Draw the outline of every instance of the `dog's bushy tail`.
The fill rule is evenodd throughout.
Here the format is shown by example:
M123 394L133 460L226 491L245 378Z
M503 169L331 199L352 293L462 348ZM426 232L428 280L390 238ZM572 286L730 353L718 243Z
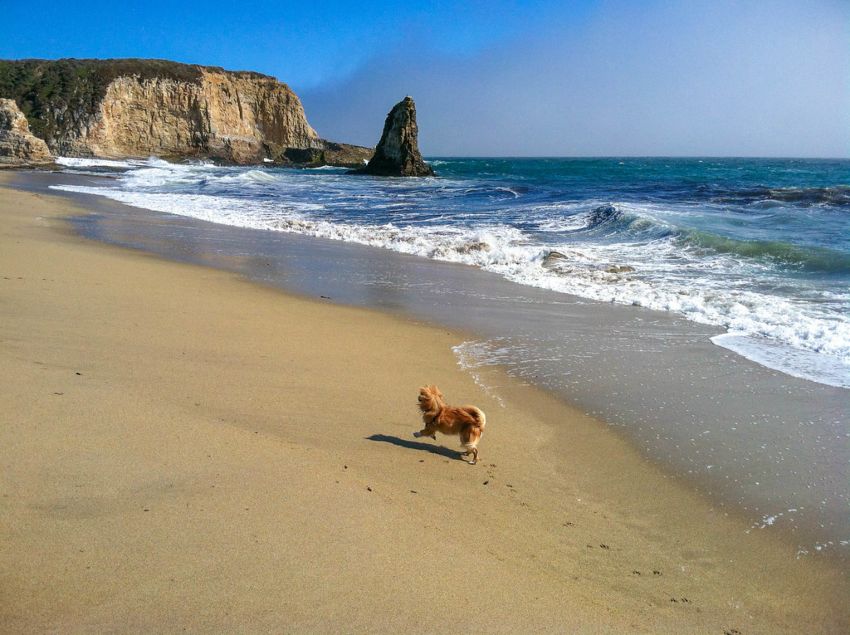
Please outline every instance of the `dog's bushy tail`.
M478 408L474 406L467 407L467 412L477 421L477 425L483 430L486 425L486 416L484 412Z
M462 409L470 418L474 420L474 424L468 425L461 433L461 446L470 451L475 449L483 433L486 423L486 416L483 411L474 406L467 406Z

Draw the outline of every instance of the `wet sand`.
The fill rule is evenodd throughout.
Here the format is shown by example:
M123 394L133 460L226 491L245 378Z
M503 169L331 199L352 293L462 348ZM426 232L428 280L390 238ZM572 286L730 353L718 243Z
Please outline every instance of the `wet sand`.
M64 199L0 189L0 407L6 415L1 431L0 624L8 632L152 631L439 632L845 632L850 624L847 575L827 560L794 557L794 544L762 532L754 532L648 462L605 425L541 391L504 377L496 366L483 370L485 384L499 384L498 401L458 367L451 349L467 335L362 308L338 306L247 282L227 272L172 262L80 239L61 218L78 212ZM452 402L476 403L489 414L480 465L470 467L457 458L455 440L417 441L416 389L423 383L438 383Z

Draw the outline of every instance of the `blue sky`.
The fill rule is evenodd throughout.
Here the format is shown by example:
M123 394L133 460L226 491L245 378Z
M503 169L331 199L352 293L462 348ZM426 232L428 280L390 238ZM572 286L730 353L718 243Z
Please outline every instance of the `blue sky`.
M311 124L326 138L372 145L377 141L386 111L407 93L417 100L422 150L431 155L648 155L850 156L850 3L846 0L693 0L689 2L607 0L567 2L491 0L487 2L242 2L59 2L21 3L4 1L0 23L0 58L44 57L153 57L269 73L290 84L302 98Z
M593 2L523 2L516 0L402 3L381 1L359 2L225 2L221 1L187 2L153 0L149 2L93 2L82 0L71 2L16 3L5 1L0 26L0 58L44 57L151 57L270 73L301 90L337 80L383 50L396 50L411 42L429 53L465 56L543 24L549 16L557 15L566 20L579 20Z

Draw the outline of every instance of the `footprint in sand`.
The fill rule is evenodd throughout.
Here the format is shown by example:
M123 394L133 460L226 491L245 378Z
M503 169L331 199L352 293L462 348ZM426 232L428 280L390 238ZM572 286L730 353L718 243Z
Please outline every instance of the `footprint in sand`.
M658 576L662 575L661 571L657 570L653 570L652 573L653 576ZM633 569L632 574L640 576L641 574L642 576L642 571L634 570Z

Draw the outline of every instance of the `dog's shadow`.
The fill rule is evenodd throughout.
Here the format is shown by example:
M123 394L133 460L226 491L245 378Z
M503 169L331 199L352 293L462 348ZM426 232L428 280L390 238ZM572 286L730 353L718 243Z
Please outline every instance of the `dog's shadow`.
M449 449L442 446L410 440L383 434L374 434L365 438L368 440L387 443L406 448L415 450L424 451L435 454L454 459L461 459L461 452Z

